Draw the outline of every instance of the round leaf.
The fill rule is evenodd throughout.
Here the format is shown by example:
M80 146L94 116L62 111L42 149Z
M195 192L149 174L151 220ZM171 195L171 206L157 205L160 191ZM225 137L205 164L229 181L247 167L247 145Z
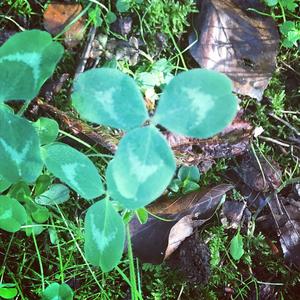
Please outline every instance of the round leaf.
M44 159L47 169L63 182L68 185L80 195L87 200L93 199L103 194L103 187L100 176L95 166L89 158L80 152L65 144L59 143L54 143L43 147L44 151L43 153Z
M120 215L117 213L109 200L102 200L92 205L88 210L85 219L85 243L84 247L87 260L95 266L100 266L103 272L107 272L111 270L120 262L124 248L125 236L125 230L123 221Z
M51 143L55 141L58 135L59 129L58 123L55 120L47 118L41 117L34 123L33 124L36 128L37 129L40 140L41 145L47 144Z
M115 69L109 68L102 68L100 69L93 69L80 74L74 84L74 91L72 95L72 101L73 105L79 113L81 117L91 122L126 130L140 126L147 120L148 116L142 95L138 89L133 79L129 76Z
M16 200L12 198L5 196L0 196L0 228L9 232L15 232L19 230L21 226L25 224L27 219L27 215L24 207Z
M178 178L182 181L187 180L185 179L190 180L196 182L198 182L200 179L200 174L199 169L195 166L183 166L179 169L178 174Z
M68 187L62 184L53 184L50 188L35 199L35 202L41 205L51 205L60 204L65 202L70 199L69 198L70 196Z
M4 299L13 299L17 296L18 292L16 288L12 287L6 287L5 283L2 288L2 286L0 286L0 297Z
M73 298L73 292L69 285L65 284L66 283L60 284L56 283L52 283L47 287L43 293L42 300L72 300Z
M13 36L5 43L0 48L0 102L8 100L16 100L20 99L25 100L31 100L37 95L42 85L53 73L57 63L63 54L63 48L58 42L53 42L50 34L46 32L37 30L30 30L18 33Z
M0 173L3 177L5 179L13 183L23 180L28 183L33 182L41 173L43 164L41 159L39 139L35 129L31 123L25 119L15 115L7 111L0 110L0 158L1 156L0 165Z
M194 69L179 74L171 80L164 90L159 102L156 113L153 120L154 122L163 126L169 130L182 135L198 138L208 138L222 131L226 126L232 122L236 114L238 105L237 99L232 93L232 83L228 77L215 71L200 69Z
M149 126L133 130L127 133L120 142L116 153L114 159L110 162L106 172L107 182L109 192L113 199L120 202L125 208L134 209L142 207L148 204L160 196L170 183L175 171L176 167L174 155L162 134L154 127Z
M11 186L11 183L8 181L4 179L3 178L0 174L0 193L1 193L7 189Z

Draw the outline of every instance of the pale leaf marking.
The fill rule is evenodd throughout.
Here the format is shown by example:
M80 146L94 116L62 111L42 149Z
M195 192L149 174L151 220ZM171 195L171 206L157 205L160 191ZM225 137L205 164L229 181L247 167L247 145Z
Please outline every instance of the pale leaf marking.
M91 221L92 233L93 239L95 243L97 248L101 253L108 247L109 243L115 239L117 234L117 231L109 231L109 235L106 235L104 231L105 230L102 230L100 231L95 224L95 215L93 214L91 214Z
M32 70L35 83L36 85L39 78L40 73L41 55L38 53L30 52L26 53L22 53L16 52L18 53L8 55L2 58L0 58L0 63L4 61L14 61L21 62L29 66Z
M199 88L190 88L182 87L183 94L184 93L185 93L191 102L190 101L191 111L193 111L196 115L197 119L193 127L200 125L203 120L207 115L208 111L212 109L214 105L213 97L211 95L203 93Z

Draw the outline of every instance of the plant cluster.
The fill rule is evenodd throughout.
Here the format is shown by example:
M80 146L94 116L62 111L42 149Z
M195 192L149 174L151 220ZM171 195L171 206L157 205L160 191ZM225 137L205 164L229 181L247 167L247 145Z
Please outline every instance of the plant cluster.
M153 201L162 194L171 181L176 169L175 157L166 140L156 125L177 133L199 138L206 138L219 132L234 119L237 108L237 99L232 93L232 83L226 76L213 71L198 69L184 72L174 77L164 89L153 117L149 116L140 90L132 78L113 68L103 68L90 70L80 74L74 83L74 90L72 94L72 104L83 119L95 123L117 128L126 132L119 144L117 152L109 163L105 173L105 184L95 165L86 155L66 144L58 142L59 126L53 119L43 118L33 123L21 116L30 102L38 93L45 80L51 76L63 53L63 47L52 39L48 33L36 30L14 34L0 49L0 120L0 154L2 158L0 165L1 186L0 207L0 228L9 232L25 230L27 235L36 235L44 231L42 224L50 218L52 208L69 200L69 187L84 199L95 202L87 209L84 227L85 257L92 265L100 267L103 272L111 271L120 261L123 253L125 240L125 228L129 216L137 212L140 218L145 220L143 207ZM72 293L66 285L59 285L54 283L45 290L44 298L67 295L71 299ZM17 115L5 102L16 99L26 101ZM62 183L52 183L58 180Z
M271 14L274 19L281 19L282 23L278 26L283 37L282 41L283 47L291 48L295 46L298 47L298 43L300 39L300 18L298 13L299 9L300 0L265 0L266 4L271 7Z

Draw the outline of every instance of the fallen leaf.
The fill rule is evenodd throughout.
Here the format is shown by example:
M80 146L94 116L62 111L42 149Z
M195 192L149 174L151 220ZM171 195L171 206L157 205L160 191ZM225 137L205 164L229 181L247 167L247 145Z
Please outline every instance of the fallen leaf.
M167 207L158 206L158 208L153 205L148 209L151 211L161 212L157 214L158 218L150 216L146 224L141 224L136 217L130 223L131 238L134 255L143 261L155 264L159 264L170 256L180 245L184 240L192 234L195 228L202 225L211 218L222 201L226 192L233 188L233 185L221 184L208 191L204 196L197 192L185 195L175 200L171 206ZM167 203L167 198L163 200Z
M50 3L44 13L44 27L47 31L53 35L59 34L67 26L79 15L82 10L82 6L80 4L70 3ZM84 35L84 29L85 21L84 17L82 17L74 23L64 34L64 42L67 47L71 48L76 46L82 39Z
M277 51L279 44L279 35L274 21L270 17L262 16L258 13L250 12L247 8L254 8L258 10L264 10L264 8L259 0L203 0L198 2L200 7L200 12L194 20L194 26L197 33L193 32L190 36L190 44L193 44L190 50L191 55L201 67L218 71L227 75L232 79L235 92L243 95L247 95L261 101L264 92L275 68Z

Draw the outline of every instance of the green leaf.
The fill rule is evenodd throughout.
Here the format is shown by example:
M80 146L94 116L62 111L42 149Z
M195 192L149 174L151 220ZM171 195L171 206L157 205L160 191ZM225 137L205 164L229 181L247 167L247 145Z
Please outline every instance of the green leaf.
M35 129L31 123L25 119L14 115L6 111L0 110L0 158L1 156L0 165L0 173L4 179L13 183L23 180L28 183L34 182L41 172L43 164L41 158L39 140Z
M232 238L230 245L230 253L233 258L233 259L238 260L243 256L244 252L243 243L243 239L239 232Z
M10 182L6 180L0 175L0 193L1 193L8 189L11 185L11 183Z
M81 117L91 122L126 130L140 126L147 120L148 115L142 95L138 89L136 84L132 78L116 69L108 68L99 68L90 70L80 74L74 84L74 91L72 95L72 101L73 105L79 113Z
M84 247L87 260L95 266L99 266L103 272L107 272L113 269L120 262L124 248L125 236L125 230L123 221L120 215L115 210L110 201L106 199L93 204L88 210L85 219L85 243Z
M179 74L173 78L165 88L159 102L153 121L165 127L169 130L182 135L198 138L208 138L218 133L231 123L236 114L238 106L237 98L232 93L232 83L226 75L214 71L202 69L193 69Z
M52 283L47 287L43 293L42 298L42 300L72 300L73 298L73 292L69 285L65 284L66 283L60 284L56 283Z
M44 231L45 227L41 225L36 224L32 219L31 216L27 215L26 225L27 227L22 231L25 231L27 237L31 236L32 234L37 235L38 235Z
M117 0L116 5L117 10L121 13L128 11L130 7L130 1L128 0Z
M181 166L178 172L178 178L182 181L186 180L187 179L192 181L197 182L200 180L200 174L199 169L195 166Z
M148 219L148 211L144 208L140 208L136 210L136 215L140 223L143 224L147 223Z
M269 6L274 6L278 4L278 0L265 0L266 4Z
M49 144L55 141L58 135L59 129L58 123L55 120L47 118L41 117L34 123L33 124L37 130L40 140L41 145L48 144Z
M282 6L288 10L292 12L296 11L295 10L298 6L298 4L294 1L296 0L283 0L282 2Z
M33 207L34 207L31 212L31 215L34 222L41 224L45 222L49 219L50 215L50 214L49 210L45 207L38 205L35 204Z
M8 193L8 196L17 200L20 202L25 203L29 201L31 201L31 191L28 185L24 182L19 182L13 185L12 185Z
M89 200L101 196L103 193L103 187L100 176L96 168L90 159L85 155L71 147L65 144L59 143L54 143L43 147L44 153L43 152L44 159L47 169L63 182L67 184L81 196L85 199Z
M49 187L51 183L52 180L50 176L46 174L42 174L44 175L41 175L37 178L35 188L35 196L38 196L45 192Z
M168 186L174 174L176 167L175 161L173 153L162 134L154 127L149 126L148 127L138 128L129 132L123 137L118 146L118 149L113 160L109 164L106 172L107 184L109 193L113 199L120 202L125 208L134 209L142 207L148 204L160 196Z
M15 288L13 284L0 284L0 297L4 299L12 299L16 297L18 293L17 289Z
M31 30L17 33L13 36L5 43L0 48L0 102L8 100L32 100L38 93L43 84L52 74L64 51L62 46L58 43L52 41L52 37L49 33L37 30Z
M106 22L109 24L114 23L117 19L116 15L112 12L110 11L108 11L105 17Z
M35 199L35 202L41 205L51 205L60 204L65 202L69 200L70 197L69 192L69 188L62 184L53 184L50 188Z
M7 196L0 196L0 228L9 232L14 232L18 231L21 227L23 225L26 223L27 215L24 207L16 200Z
M187 194L191 192L199 189L200 188L199 184L196 183L196 182L188 180L185 180L182 191L184 193L182 194Z
M295 30L296 26L294 22L290 21L287 21L279 25L280 32L285 35L287 36L289 32Z
M168 187L168 189L169 189L174 192L177 193L180 189L182 187L183 183L180 179L174 178L176 179L173 179Z

